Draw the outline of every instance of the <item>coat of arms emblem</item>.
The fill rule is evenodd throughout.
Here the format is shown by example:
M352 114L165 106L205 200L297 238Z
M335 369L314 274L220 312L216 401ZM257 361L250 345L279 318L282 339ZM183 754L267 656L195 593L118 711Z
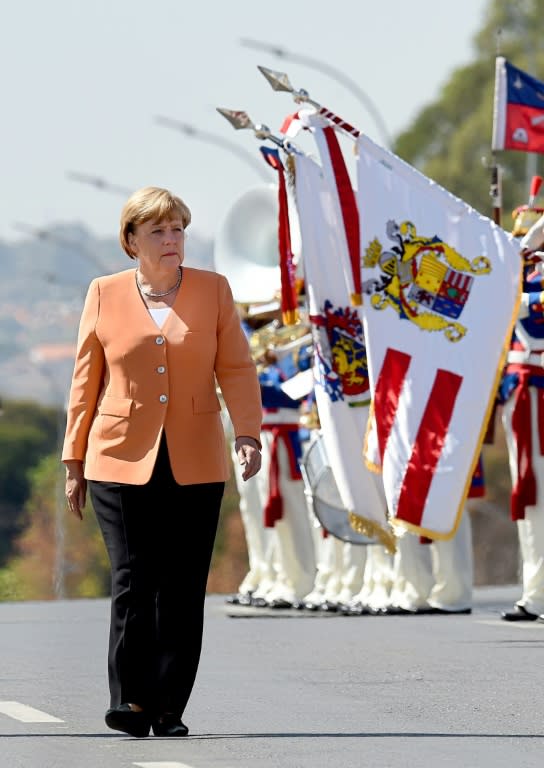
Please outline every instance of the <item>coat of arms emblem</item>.
M363 282L363 291L371 296L371 305L379 311L391 306L398 313L400 318L409 320L425 331L443 331L445 338L452 342L459 341L466 333L467 328L457 321L469 297L474 281L474 276L486 274L492 270L488 257L480 256L470 261L437 236L427 237L419 235L413 223L408 221L401 222L387 221L386 232L393 244L389 250L384 250L379 240L374 238L366 249L363 261L364 268L380 268L379 278L372 278Z

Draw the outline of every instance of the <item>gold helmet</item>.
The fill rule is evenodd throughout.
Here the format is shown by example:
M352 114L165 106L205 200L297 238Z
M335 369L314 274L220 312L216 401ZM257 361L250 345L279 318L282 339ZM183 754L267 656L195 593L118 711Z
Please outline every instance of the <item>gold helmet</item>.
M534 223L541 217L544 212L544 208L535 206L534 202L542 184L543 179L539 176L533 176L531 183L529 199L529 203L517 207L512 213L512 217L514 220L512 234L517 237L523 237L529 230Z
M292 354L296 357L301 347L311 343L311 332L309 323L303 320L295 325L281 325L277 319L253 332L249 340L252 356L259 368L265 366L274 360L280 359L288 354Z

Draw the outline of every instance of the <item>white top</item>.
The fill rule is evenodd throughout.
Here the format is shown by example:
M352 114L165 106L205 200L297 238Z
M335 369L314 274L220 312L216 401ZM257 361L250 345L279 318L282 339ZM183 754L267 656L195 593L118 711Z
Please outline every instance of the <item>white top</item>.
M148 310L153 319L159 328L162 328L170 311L171 311L171 307L165 307L163 308L156 308L154 309L148 308Z

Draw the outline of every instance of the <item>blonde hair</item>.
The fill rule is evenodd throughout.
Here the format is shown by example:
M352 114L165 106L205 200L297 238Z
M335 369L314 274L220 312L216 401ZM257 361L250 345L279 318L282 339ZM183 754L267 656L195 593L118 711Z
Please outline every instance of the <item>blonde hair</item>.
M155 221L159 222L177 217L181 218L185 230L190 223L191 219L191 211L179 197L174 195L168 190L156 187L145 187L134 192L124 205L121 215L120 228L120 242L123 249L130 258L135 258L130 247L128 239L129 234L134 232L136 225L149 221Z

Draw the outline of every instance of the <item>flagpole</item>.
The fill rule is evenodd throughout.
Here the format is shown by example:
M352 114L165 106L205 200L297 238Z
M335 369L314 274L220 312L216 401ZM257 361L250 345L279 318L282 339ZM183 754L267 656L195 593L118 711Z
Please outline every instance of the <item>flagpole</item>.
M502 220L502 170L499 164L496 151L492 149L492 161L490 169L491 173L490 190L490 194L492 202L492 219L497 226L501 226ZM491 407L488 423L483 438L483 444L494 444L495 440L495 430L497 406L496 399ZM495 132L496 108L497 96L497 59L500 55L500 40L501 30L498 28L497 33L495 65L495 89L494 102L493 125L493 135Z
M533 177L537 174L538 167L537 158L537 154L533 152L528 152L526 155L526 185L529 189ZM529 46L528 54L529 72L534 73L536 72L535 50L533 46Z
M490 190L490 194L492 201L492 218L495 223L500 226L502 221L502 168L498 163L496 153L492 151L491 177Z
M492 218L495 223L500 226L502 219L502 169L499 164L496 151L492 147L492 162L490 170L491 171L490 194L492 202ZM493 114L493 136L495 133L495 122L497 118L496 114L498 94L498 79L497 60L501 53L501 36L502 32L501 28L497 28L496 35L495 75L494 111Z
M268 126L264 124L255 124L251 119L247 112L240 110L232 110L220 107L216 107L216 111L224 117L232 126L236 130L252 130L256 138L260 140L270 141L274 144L282 149L288 154L292 153L296 151L289 141L281 137L272 134Z

